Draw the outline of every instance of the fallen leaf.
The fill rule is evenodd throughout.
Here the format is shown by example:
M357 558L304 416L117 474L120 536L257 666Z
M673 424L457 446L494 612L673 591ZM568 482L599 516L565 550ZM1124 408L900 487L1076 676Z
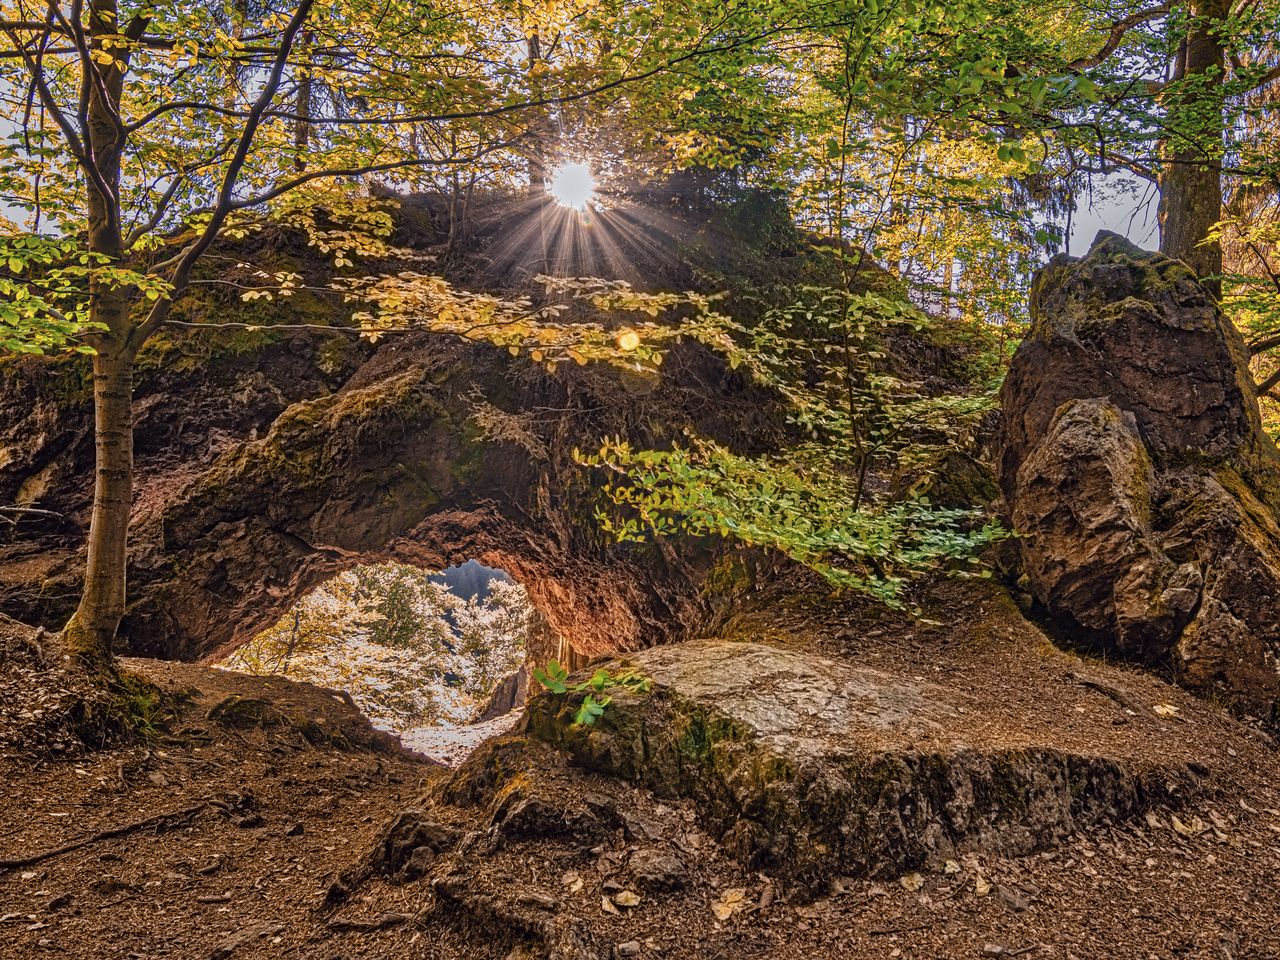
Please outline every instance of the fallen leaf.
M614 915L619 915L620 911L609 896L602 896L601 903L601 908L604 913Z
M727 920L734 914L743 908L745 901L746 890L742 888L731 888L725 890L718 901L712 904L713 913L718 920L723 921Z
M982 876L980 875L975 879L974 890L976 897L986 897L991 891L991 884Z
M1171 825L1176 832L1186 837L1194 837L1204 832L1207 828L1204 822L1198 817L1192 817L1190 823L1186 823L1175 814L1171 814L1170 819Z
M1180 711L1179 707L1175 705L1164 703L1160 703L1153 707L1154 712L1163 717L1172 717L1177 716Z
M924 877L919 873L913 873L904 874L899 881L900 885L905 889L911 892L919 891L924 886Z
M564 874L561 880L562 885L568 888L568 892L576 894L584 888L584 880L578 873L570 871Z
M639 905L642 898L635 892L631 890L624 890L613 897L614 903L620 907L631 908Z
M950 875L956 874L960 872L961 868L960 864L954 860L947 860L944 864L944 873Z

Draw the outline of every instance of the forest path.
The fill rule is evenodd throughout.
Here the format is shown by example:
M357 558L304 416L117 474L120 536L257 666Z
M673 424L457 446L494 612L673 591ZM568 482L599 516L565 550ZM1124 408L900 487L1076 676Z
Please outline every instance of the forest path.
M312 687L181 664L127 662L173 691L196 689L166 730L147 742L45 761L14 751L0 757L0 859L32 854L170 812L176 815L29 865L0 872L0 957L11 958L410 960L516 960L541 956L686 960L985 957L1261 960L1280 956L1280 759L1268 736L1148 675L1059 651L992 586L960 583L937 587L925 610L926 622L829 598L763 606L730 622L722 638L828 657L854 671L876 671L971 704L963 736L1011 745L1049 738L1078 752L1198 765L1204 789L1175 808L1158 807L1145 816L1093 823L1030 857L965 849L909 871L854 878L833 869L814 901L783 876L747 867L704 825L698 803L567 764L563 752L510 736L483 748L451 782L444 769L399 751L340 699ZM388 825L406 808L420 808L464 840L415 873L379 873L354 881L344 903L325 907L330 884L388 838ZM504 762L511 778L493 779Z

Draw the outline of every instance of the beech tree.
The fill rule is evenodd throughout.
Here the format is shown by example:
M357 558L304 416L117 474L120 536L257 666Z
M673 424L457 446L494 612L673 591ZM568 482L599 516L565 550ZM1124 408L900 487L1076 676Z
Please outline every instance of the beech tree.
M494 56L491 27L502 11L409 0L8 0L0 5L0 105L13 132L0 146L0 189L13 215L0 242L0 345L12 350L76 349L92 354L96 462L93 506L83 596L62 634L66 647L89 663L105 664L125 608L128 525L132 502L132 390L135 361L142 344L173 321L173 310L190 291L197 265L223 235L241 233L286 203L296 212L326 186L380 176L413 184L417 171L465 166L503 151L520 151L531 126L541 135L550 99L531 98L527 73ZM670 27L650 14L631 24L626 3L595 12L586 29L633 28L627 42L558 79L556 104L655 78L671 66L742 42L728 14ZM587 8L549 1L519 4L540 13L519 20L545 29Z
M1224 216L1224 197L1246 185L1267 181L1275 185L1280 157L1271 144L1249 138L1259 116L1271 110L1270 98L1257 96L1280 82L1280 63L1273 39L1280 30L1280 5L1270 0L1169 0L1148 4L1106 2L1094 12L1094 30L1074 36L1070 49L1082 52L1065 62L1065 67L1089 82L1090 104L1066 119L1063 128L1071 131L1070 141L1092 154L1091 172L1126 170L1154 184L1159 190L1158 214L1162 252L1185 261L1217 291L1223 267L1221 238L1217 229Z

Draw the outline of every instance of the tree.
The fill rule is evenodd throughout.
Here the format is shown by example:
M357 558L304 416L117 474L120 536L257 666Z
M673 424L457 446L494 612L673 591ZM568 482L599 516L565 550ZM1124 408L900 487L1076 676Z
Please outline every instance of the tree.
M14 0L0 13L0 101L16 134L0 145L0 166L8 206L28 215L10 223L3 246L9 273L0 280L8 344L20 349L53 349L70 344L92 352L96 458L94 497L83 598L61 635L68 648L88 663L105 664L126 603L127 536L132 502L132 384L137 351L173 319L173 311L191 291L197 266L222 235L241 234L286 202L299 210L308 192L334 182L352 184L374 175L412 179L413 171L463 165L520 145L520 114L548 103L530 101L522 79L494 64L485 11L409 0L235 0L134 2L130 0ZM680 21L677 30L653 16L621 54L607 56L558 85L557 103L657 77L672 65L739 42L716 17L715 32ZM491 122L482 134L471 124L481 117Z
M1090 104L1065 120L1062 128L1075 144L1093 153L1096 163L1091 173L1125 169L1158 186L1162 252L1186 261L1217 291L1223 262L1218 227L1224 215L1224 197L1236 186L1275 176L1275 157L1249 150L1240 136L1260 107L1256 94L1273 86L1280 77L1273 39L1280 24L1280 5L1268 0L1189 0L1136 6L1106 0L1090 17L1102 41L1077 33L1064 45L1065 67L1087 81Z

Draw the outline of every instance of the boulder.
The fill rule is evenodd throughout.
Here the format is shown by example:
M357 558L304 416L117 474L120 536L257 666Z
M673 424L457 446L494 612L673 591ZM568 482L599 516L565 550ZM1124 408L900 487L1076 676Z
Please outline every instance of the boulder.
M657 648L595 666L609 672L635 668L653 681L649 691L615 689L604 715L589 727L572 722L582 694L539 695L528 706L528 733L567 751L577 765L646 786L661 797L692 800L707 828L741 860L817 892L836 874L887 875L919 867L971 848L1010 854L1030 853L1090 824L1121 819L1194 789L1196 778L1169 751L1156 763L1148 755L1109 753L1096 743L1086 752L1046 724L1041 734L1025 728L1012 737L1003 724L985 721L991 707L956 684L942 684L752 642L704 640Z
M1015 355L1001 394L1005 423L997 445L999 480L1018 539L1023 582L1045 614L1069 640L1173 673L1182 684L1258 716L1273 717L1280 690L1276 659L1280 646L1280 458L1262 426L1242 339L1184 263L1138 249L1122 238L1103 232L1084 259L1054 258L1033 283L1031 329Z

